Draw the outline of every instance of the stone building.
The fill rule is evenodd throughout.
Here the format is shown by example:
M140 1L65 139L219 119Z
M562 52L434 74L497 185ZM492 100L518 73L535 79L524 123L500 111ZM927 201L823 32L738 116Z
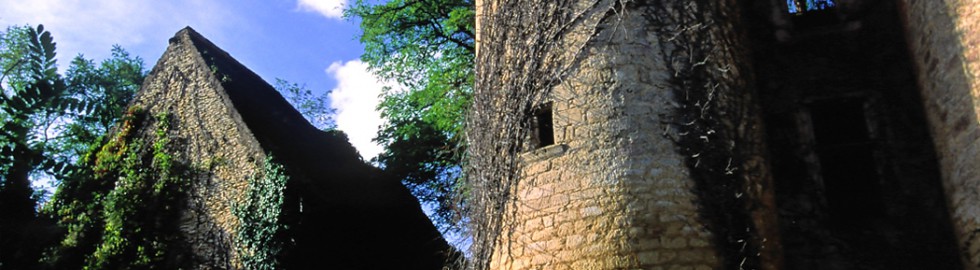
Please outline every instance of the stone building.
M243 217L267 210L259 207L256 212L235 213L235 208L250 203L247 195L256 179L269 177L268 162L280 164L287 180L278 215L278 223L285 226L276 236L285 242L274 257L282 268L311 269L329 266L333 269L439 269L447 259L449 247L405 187L362 160L343 134L318 130L307 122L275 89L228 54L190 28L185 28L172 37L166 51L149 74L131 106L148 115L169 115L170 141L178 145L173 152L174 160L196 169L191 173L186 206L178 223L186 256L168 265L194 269L242 269L242 255L253 255L254 250L242 251L241 236ZM153 132L153 122L137 128L143 133Z
M800 1L766 0L676 1L618 1L608 0L542 1L477 0L477 75L473 112L469 121L470 181L477 198L474 255L491 269L980 269L980 24L980 2L971 0L825 0L809 7Z

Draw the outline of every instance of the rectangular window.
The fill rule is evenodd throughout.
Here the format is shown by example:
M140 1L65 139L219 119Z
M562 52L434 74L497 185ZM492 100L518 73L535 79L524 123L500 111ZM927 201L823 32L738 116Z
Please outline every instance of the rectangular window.
M531 125L533 129L533 138L535 141L535 148L538 148L555 144L554 133L554 129L552 103L550 102L541 105L533 111L532 121Z
M866 101L861 98L842 98L813 102L810 107L814 136L816 140L816 148L828 203L833 217L838 223L859 222L878 217L883 211L880 182L874 153L876 144L869 131L865 107Z

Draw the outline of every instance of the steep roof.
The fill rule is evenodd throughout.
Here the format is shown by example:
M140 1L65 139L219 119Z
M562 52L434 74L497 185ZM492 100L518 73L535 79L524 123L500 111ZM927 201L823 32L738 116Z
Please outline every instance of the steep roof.
M171 39L171 43L179 42L196 54L209 68L214 79L220 82L218 88L228 109L240 116L239 125L254 136L258 148L284 165L289 175L284 219L289 226L289 234L295 244L283 254L286 267L296 268L319 267L331 264L340 268L363 269L395 268L438 269L444 263L449 246L424 214L415 198L396 179L386 179L378 169L363 162L342 133L321 131L315 128L272 87L253 72L188 26L181 30Z

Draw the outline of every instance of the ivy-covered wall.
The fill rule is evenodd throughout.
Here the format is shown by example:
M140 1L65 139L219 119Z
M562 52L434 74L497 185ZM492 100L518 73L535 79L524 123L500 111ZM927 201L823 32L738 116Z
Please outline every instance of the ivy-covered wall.
M556 3L499 0L477 2L478 27L477 84L469 123L468 184L473 193L474 251L477 269L611 269L677 267L700 269L777 268L779 252L765 241L777 242L765 145L753 93L738 6L732 1L571 1ZM543 104L551 104L555 144L528 152L532 113Z
M189 261L193 268L237 268L241 262L234 248L236 230L241 226L240 219L233 214L233 206L244 202L250 181L263 175L263 166L267 157L229 99L221 79L226 71L217 69L204 58L204 53L196 48L188 28L170 40L171 44L145 81L133 104L145 108L150 113L165 111L171 112L175 140L180 140L180 146L173 153L174 159L183 161L199 171L189 181L187 192L187 206L180 218L180 230L186 239L190 253L194 255Z
M54 268L119 269L163 269L177 267L188 255L184 250L184 242L178 228L181 214L186 204L185 196L193 170L185 163L175 160L172 154L175 150L171 125L171 114L164 112L151 116L141 107L135 106L130 108L114 131L101 146L93 149L81 160L82 168L63 183L51 205L46 205L67 233L59 246L52 249L45 256L46 262Z
M61 246L50 254L53 266L69 269L85 266L94 269L156 268L226 269L242 267L235 247L235 236L243 221L233 214L233 205L246 204L246 193L252 180L264 178L266 156L256 140L245 126L221 87L221 74L206 63L188 35L184 34L171 39L170 45L142 86L125 117L111 132L104 145L87 156L81 173L76 173L78 180L67 181L58 192L53 207L68 233Z
M477 0L476 87L468 127L467 192L471 192L475 269L489 269L759 268L763 269L830 268L957 268L950 226L954 231L964 268L980 268L980 215L977 192L980 113L977 1L837 1L840 7L808 14L789 14L783 1L539 1ZM528 152L535 113L541 107L553 108L555 144ZM826 137L863 131L873 139L849 145L821 145ZM939 170L935 165L928 134L937 148ZM770 174L770 163L779 164L780 180ZM937 170L942 176L943 191L934 186ZM911 71L905 54L909 52L916 69ZM837 213L827 212L828 199ZM881 207L880 213L862 211ZM918 82L921 99L913 90ZM927 122L930 134L920 129Z
M263 168L263 174L250 179L244 202L233 204L232 212L238 219L240 224L235 236L235 250L241 261L243 269L281 269L279 258L285 244L285 225L281 220L284 204L284 191L289 179L283 166L278 164L270 157L266 159Z
M384 269L440 269L452 251L422 211L416 199L396 180L386 178L380 170L362 161L342 133L320 131L308 123L274 88L190 28L179 31L136 95L125 118L112 130L105 144L85 157L81 171L63 184L49 210L67 232L62 243L47 254L47 260L54 269L279 269L286 268L309 269L322 267Z

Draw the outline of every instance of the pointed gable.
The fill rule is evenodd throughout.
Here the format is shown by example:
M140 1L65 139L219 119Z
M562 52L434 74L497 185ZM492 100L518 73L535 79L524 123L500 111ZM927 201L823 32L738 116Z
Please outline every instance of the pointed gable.
M179 151L173 156L199 170L193 173L191 188L187 192L187 207L180 222L182 235L193 256L182 263L194 268L240 268L234 239L240 224L231 208L244 202L250 181L262 176L264 163L270 157L284 166L288 179L280 222L286 225L285 237L290 243L279 256L282 265L288 268L303 268L328 265L367 269L393 268L437 269L444 263L449 246L422 212L418 203L397 180L386 178L378 169L363 162L342 133L317 130L270 85L207 39L188 27L181 30L172 38L166 51L146 79L132 105L140 108L150 115L169 114Z

